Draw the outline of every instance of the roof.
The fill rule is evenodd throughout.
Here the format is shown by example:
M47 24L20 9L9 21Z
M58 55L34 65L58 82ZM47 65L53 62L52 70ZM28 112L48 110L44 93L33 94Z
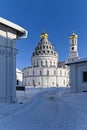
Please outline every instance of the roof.
M70 36L70 39L77 38L78 38L78 35L74 33Z
M21 73L23 72L17 68L16 67L16 72Z
M58 62L58 67L65 67L65 61L61 62Z
M75 64L86 62L87 62L87 58L82 58L84 59L81 59L69 62L66 62L66 65Z
M28 34L27 30L26 30L18 25L5 19L1 17L0 18L0 23L13 29L17 31L18 33L18 37L23 38L27 38L27 34Z

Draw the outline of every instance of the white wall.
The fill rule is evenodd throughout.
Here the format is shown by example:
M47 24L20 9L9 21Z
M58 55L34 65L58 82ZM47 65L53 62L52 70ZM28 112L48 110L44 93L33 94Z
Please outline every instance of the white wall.
M83 82L83 72L86 71L87 73L87 62L83 62L81 63L71 64L70 67L70 72L71 84L70 82L71 86L71 91L74 92L84 91L87 90L87 82Z
M15 49L16 44L15 40L12 39L16 38L16 31L12 29L1 24L0 25L0 99L7 100L15 100L16 96L16 56L17 52L16 47Z
M56 87L57 85L60 86L67 86L69 83L69 79L68 72L67 68L63 68L49 67L39 67L33 68L33 67L31 68L27 68L23 70L23 85L28 86L34 86L35 84L35 87L39 87L37 86L44 87L52 87L50 86L54 87L52 86ZM42 75L40 75L40 70L42 73ZM47 74L47 71L49 71L49 74Z
M77 69L77 90L80 91L87 90L87 82L83 82L83 72L85 72L86 71L87 73L87 63L83 63L81 64L82 63L78 64Z

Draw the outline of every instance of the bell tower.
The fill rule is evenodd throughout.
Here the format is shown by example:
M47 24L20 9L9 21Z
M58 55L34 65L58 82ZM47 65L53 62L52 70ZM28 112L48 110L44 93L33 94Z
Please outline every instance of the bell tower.
M72 36L71 34L69 38L70 40L70 51L69 55L68 62L72 61L77 60L79 59L78 52L78 35L73 32Z

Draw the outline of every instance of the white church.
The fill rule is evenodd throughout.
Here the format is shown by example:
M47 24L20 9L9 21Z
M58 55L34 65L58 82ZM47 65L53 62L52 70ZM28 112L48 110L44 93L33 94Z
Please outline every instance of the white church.
M59 62L58 59L59 58L58 54L55 50L53 45L52 44L48 39L48 34L46 33L42 33L41 36L41 38L38 44L35 48L34 52L32 53L31 62L31 66L28 67L23 69L23 86L32 87L41 87L45 88L52 87L58 87L65 86L63 87L69 86L70 81L69 76L69 72L70 70L68 66L64 64L67 62ZM68 59L68 62L79 59L78 52L78 40L77 42L78 37L74 32L70 37L70 51Z

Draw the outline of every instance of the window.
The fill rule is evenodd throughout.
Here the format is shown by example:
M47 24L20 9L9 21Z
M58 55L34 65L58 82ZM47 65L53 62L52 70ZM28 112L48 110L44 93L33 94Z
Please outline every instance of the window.
M35 66L35 61L33 64L34 68Z
M74 50L74 47L72 47L72 50Z
M56 70L54 70L54 75L56 75Z
M47 48L48 50L48 45Z
M17 85L19 85L19 80L17 78Z
M46 62L46 67L47 65L47 60Z
M33 51L33 56L35 56L35 53Z
M29 72L27 72L27 77L29 74Z
M48 47L51 49L51 46Z
M37 50L37 48L34 49Z
M51 51L51 54L53 54L53 51Z
M55 60L54 62L54 67L55 65Z
M87 71L85 72L83 72L83 82L87 82Z
M41 61L41 66L43 66L43 61Z
M34 69L33 71L33 77L34 75Z
M66 73L65 71L65 75L66 77Z
M37 62L37 66L39 66L38 60Z
M54 82L52 82L52 85L54 85Z
M60 76L62 76L62 71L60 69Z
M49 70L47 70L47 75L49 75Z
M45 50L42 52L45 53Z
M42 71L40 69L40 75L42 75Z
M56 55L55 51L54 54L55 55Z
M50 61L50 66L52 66L52 61Z
M45 46L42 47L45 49Z
M63 82L64 86L65 84L65 79Z
M42 49L42 46L40 46L40 49Z
M41 54L41 51L39 51L39 54Z
M72 44L74 44L74 39L72 39Z
M49 53L49 49L47 52Z
M36 87L35 82L33 79L33 83L34 89Z

